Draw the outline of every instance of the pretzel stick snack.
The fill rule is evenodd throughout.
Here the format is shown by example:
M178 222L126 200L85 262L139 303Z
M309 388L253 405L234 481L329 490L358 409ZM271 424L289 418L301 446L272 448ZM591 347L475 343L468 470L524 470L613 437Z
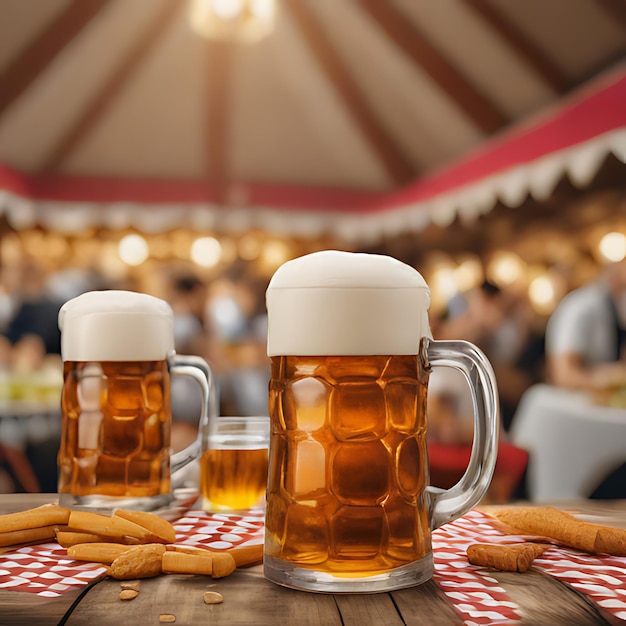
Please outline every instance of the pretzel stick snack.
M179 544L177 545L168 545L167 550L188 554L193 554L203 556L212 556L226 553L233 558L237 567L243 567L261 563L263 560L263 544L234 548L224 551L219 551L211 550L207 548Z
M226 552L214 552L204 551L205 554L183 552L176 550L168 550L163 554L162 561L162 568L164 573L195 574L200 574L209 575L215 578L219 578L227 576L233 572L236 568L235 559Z
M604 553L616 556L626 556L626 530L585 522L561 510L551 507L511 507L494 513L497 519L521 533L540 535L553 539L566 546L592 553Z
M66 531L62 531L58 530L56 533L56 541L63 547L68 548L71 546L79 544L90 543L103 542L104 538L98 535L84 532Z
M147 543L152 541L154 537L150 531L136 523L129 521L118 516L109 516L96 513L76 510L72 510L69 517L68 526L70 530L100 535L106 537L114 537L121 542L126 537L134 537Z
M73 545L89 543L122 543L130 545L135 545L146 542L133 537L117 537L105 536L79 531L57 530L56 535L57 542L63 547L67 548Z
M527 571L536 557L541 555L548 547L530 543L517 544L513 545L485 544L472 544L467 549L467 556L470 563L504 571L523 572Z
M42 527L4 532L0 534L0 546L7 546L20 545L35 542L41 542L54 539L57 528L56 526L45 526Z
M94 542L92 543L77 544L67 548L67 553L70 558L81 561L95 562L107 564L111 564L114 560L134 546L115 543L98 543Z
M176 533L174 527L166 520L151 512L123 510L124 509L116 509L113 515L121 518L139 525L146 529L157 539L162 543L174 543L176 540Z
M50 504L23 511L9 514L0 515L0 533L37 528L56 525L67 525L70 514L70 510L66 508Z
M237 567L244 567L264 562L263 561L263 555L264 547L262 543L257 545L247 546L228 550L228 552L234 559Z
M222 553L217 553L213 555L213 567L212 578L221 578L229 575L235 571L236 565L234 558L226 552Z

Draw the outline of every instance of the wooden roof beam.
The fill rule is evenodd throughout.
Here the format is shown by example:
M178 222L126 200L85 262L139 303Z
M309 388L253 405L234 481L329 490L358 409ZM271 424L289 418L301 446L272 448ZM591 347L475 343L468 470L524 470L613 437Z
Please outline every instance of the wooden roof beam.
M102 85L82 112L60 140L49 156L41 170L46 173L57 169L65 158L76 148L98 121L106 109L115 99L119 93L174 18L176 14L182 7L184 3L174 2L166 2L161 11L145 31L137 36L134 44L118 63L116 68Z
M606 14L619 23L623 30L626 30L626 2L623 0L596 0L600 6L605 12Z
M536 73L558 94L566 92L571 86L567 78L552 61L535 46L516 26L485 0L463 0L474 11L498 34L505 40L508 46L512 48L521 59Z
M74 0L69 6L51 22L45 31L26 47L0 76L0 117L8 108L37 78L55 58L73 39L105 6L111 0Z
M414 25L409 22L408 18L395 8L390 1L372 0L357 0L372 19L376 21L389 37L419 68L427 73L459 106L472 121L485 133L490 134L499 130L510 121L500 110L459 72Z
M234 42L227 40L218 40L208 39L206 43L207 49L208 93L209 102L206 135L207 179L214 188L217 201L222 204L228 204L228 191L231 180L231 172L229 154L231 120L230 109L230 100L232 96L232 86L231 82L234 48Z
M350 114L373 149L390 177L396 185L406 184L415 178L417 174L416 168L401 148L391 137L381 123L326 33L306 2L299 0L285 0L285 5L289 10L302 35L328 79L337 91Z

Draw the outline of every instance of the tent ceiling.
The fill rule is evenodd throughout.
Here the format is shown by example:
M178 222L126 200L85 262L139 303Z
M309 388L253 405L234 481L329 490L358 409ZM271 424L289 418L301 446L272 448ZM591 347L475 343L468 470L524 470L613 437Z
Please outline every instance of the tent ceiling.
M0 0L0 162L31 177L95 177L119 180L174 182L200 189L211 206L229 206L229 220L245 228L237 210L251 203L267 215L274 207L334 210L379 204L381 199L459 158L524 119L556 103L585 82L626 56L626 0L387 0L278 0L277 26L271 36L249 47L207 40L190 30L184 0L45 0ZM307 211L299 211L300 223L285 227L286 212L278 216L275 228L307 231L313 220Z

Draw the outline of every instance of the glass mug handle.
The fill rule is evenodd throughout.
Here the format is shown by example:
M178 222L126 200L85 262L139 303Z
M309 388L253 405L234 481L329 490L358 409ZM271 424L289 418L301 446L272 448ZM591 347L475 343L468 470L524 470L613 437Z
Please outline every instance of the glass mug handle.
M463 515L476 505L488 489L496 463L498 440L499 405L496 381L492 366L480 349L470 342L459 340L432 340L425 337L422 348L427 369L434 367L451 367L462 372L468 383L472 396L474 411L474 436L470 460L467 469L457 484L446 490L430 486L426 490L430 498L430 514L432 530Z
M195 379L200 385L202 396L202 408L199 423L199 435L194 442L182 450L172 454L170 462L172 481L174 483L175 474L201 455L201 434L207 430L209 422L217 413L217 397L214 379L210 366L203 358L197 356L172 354L168 356L168 365L171 376L189 376Z

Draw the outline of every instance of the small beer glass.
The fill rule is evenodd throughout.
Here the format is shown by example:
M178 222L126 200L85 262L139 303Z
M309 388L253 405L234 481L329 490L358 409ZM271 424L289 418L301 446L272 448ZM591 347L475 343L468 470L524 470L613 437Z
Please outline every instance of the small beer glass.
M264 506L268 468L269 416L247 416L241 417L221 416L211 419L208 425L208 434L202 438L202 454L200 460L200 484L204 510L214 512L223 512L243 510Z

